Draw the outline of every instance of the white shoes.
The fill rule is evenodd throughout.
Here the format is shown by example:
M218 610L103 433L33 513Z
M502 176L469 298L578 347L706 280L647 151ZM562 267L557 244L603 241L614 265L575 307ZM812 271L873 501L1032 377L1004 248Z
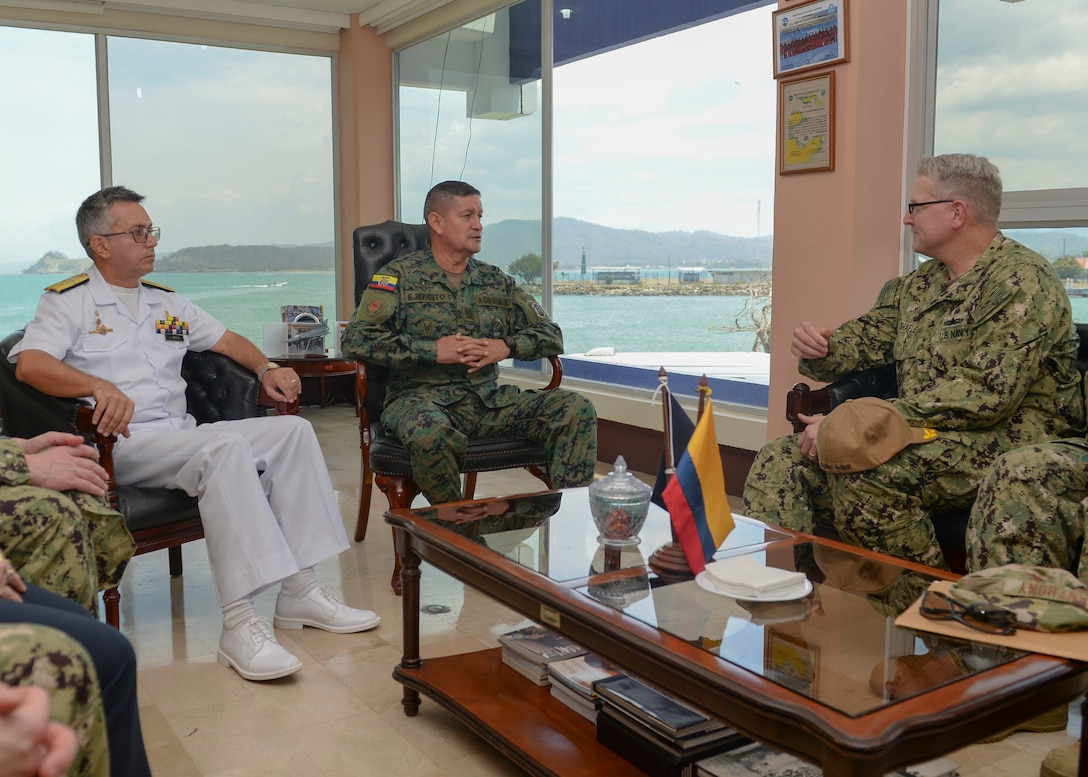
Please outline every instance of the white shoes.
M233 668L246 680L260 681L281 678L298 672L303 666L299 659L281 646L277 641L267 621L259 617L251 617L235 629L224 629L220 638L217 657L219 663Z
M308 626L334 633L355 633L369 630L379 625L381 619L374 611L351 608L343 603L323 585L319 585L302 599L287 597L281 589L277 599L273 624L278 629L299 629Z

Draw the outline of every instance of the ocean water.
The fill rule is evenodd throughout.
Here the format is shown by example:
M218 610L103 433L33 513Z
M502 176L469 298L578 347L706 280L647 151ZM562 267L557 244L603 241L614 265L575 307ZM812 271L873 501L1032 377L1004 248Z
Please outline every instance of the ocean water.
M673 296L633 297L578 296L555 295L553 316L563 329L566 353L579 354L595 347L613 346L618 352L648 352L751 351L754 338L751 332L728 332L720 328L734 325L745 307L748 297L712 296L688 297ZM262 346L264 324L279 321L282 304L325 305L326 319L335 319L335 282L333 273L156 273L149 278L173 288L236 331ZM63 279L66 275L0 275L0 336L22 327L31 320L44 287Z

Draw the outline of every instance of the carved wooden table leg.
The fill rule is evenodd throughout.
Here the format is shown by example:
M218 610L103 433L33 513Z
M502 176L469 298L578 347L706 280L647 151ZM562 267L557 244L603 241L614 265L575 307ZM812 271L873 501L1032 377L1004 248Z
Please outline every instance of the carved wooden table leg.
M407 533L394 529L396 551L401 562L400 578L402 587L403 651L400 667L405 670L419 669L423 663L420 653L420 558L410 549ZM407 716L416 716L421 702L419 693L406 685L403 688L402 705Z

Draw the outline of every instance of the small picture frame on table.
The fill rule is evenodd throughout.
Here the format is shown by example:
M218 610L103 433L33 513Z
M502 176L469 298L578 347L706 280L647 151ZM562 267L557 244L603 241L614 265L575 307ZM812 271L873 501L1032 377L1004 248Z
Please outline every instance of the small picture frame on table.
M788 636L770 628L766 633L765 652L765 677L795 691L811 697L815 696L819 659L819 648L812 647L792 635Z
M772 12L774 52L773 57L775 78L823 67L836 63L848 61L847 0L816 0L782 9Z

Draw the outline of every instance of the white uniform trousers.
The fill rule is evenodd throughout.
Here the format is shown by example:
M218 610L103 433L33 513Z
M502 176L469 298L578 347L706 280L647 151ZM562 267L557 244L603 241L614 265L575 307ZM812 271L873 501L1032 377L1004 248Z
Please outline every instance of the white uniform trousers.
M176 488L198 498L211 571L221 607L262 589L349 548L349 544L323 455L309 421L295 416L271 416L204 424L188 430L145 429L119 440L114 452L118 481L124 485Z

